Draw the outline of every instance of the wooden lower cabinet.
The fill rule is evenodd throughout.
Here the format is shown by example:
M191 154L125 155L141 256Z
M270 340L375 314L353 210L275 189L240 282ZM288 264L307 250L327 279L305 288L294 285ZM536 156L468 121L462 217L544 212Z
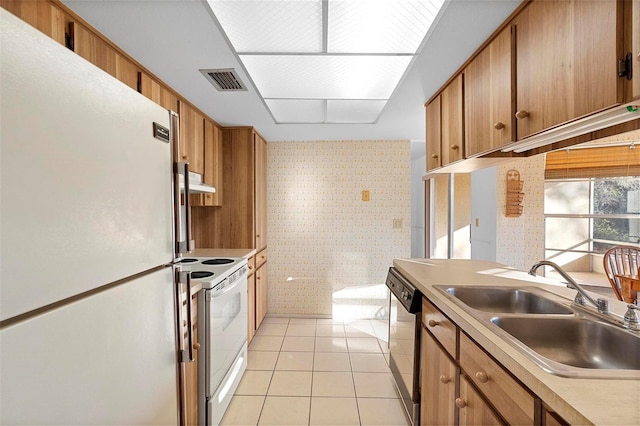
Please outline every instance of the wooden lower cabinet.
M503 425L505 424L477 391L466 376L462 375L460 378L460 396L455 400L456 405L459 409L459 425Z
M423 298L422 308L421 379L421 425L500 425L504 424L525 425L565 424L557 414L546 410L543 402L513 376L509 372L432 303L427 298Z
M421 337L421 352L424 358L421 373L421 402L420 425L454 425L456 409L455 403L456 393L456 382L458 375L458 368L427 330L423 326Z
M268 298L267 291L268 287L267 278L267 264L265 263L257 269L255 275L255 284L256 292L255 296L256 300L255 303L255 314L256 330L258 329L267 312L267 306Z
M256 314L255 308L256 302L255 273L254 272L253 260L254 258L252 257L249 263L249 275L247 279L247 318L248 322L247 327L247 339L248 343L250 343L255 334L256 330L256 320L255 322Z

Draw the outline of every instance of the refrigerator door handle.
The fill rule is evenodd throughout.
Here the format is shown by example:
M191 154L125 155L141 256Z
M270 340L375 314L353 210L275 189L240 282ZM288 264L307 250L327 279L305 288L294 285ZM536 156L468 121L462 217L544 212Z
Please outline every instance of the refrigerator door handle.
M177 299L179 303L177 314L178 327L179 333L179 360L181 363L192 362L194 361L193 344L193 323L191 303L192 302L191 281L191 276L189 271L181 271L179 267L176 270L177 286L176 284ZM187 319L183 319L182 294L183 294L182 285L186 285L186 303ZM187 337L188 345L185 349L183 327L187 326Z
M178 258L183 254L190 252L193 248L193 244L191 238L191 222L189 192L189 173L188 162L179 162L180 154L179 117L174 111L170 111L172 153L174 164L174 205L175 229L174 233L176 238L175 246L175 257ZM182 199L181 182L181 176L183 176L184 182L184 201L185 205L183 213L181 201Z
M191 209L189 193L190 182L189 181L189 163L185 161L184 166L184 175L185 189L184 193L185 207L185 219L186 241L186 251L190 253L193 249L193 244L191 232Z

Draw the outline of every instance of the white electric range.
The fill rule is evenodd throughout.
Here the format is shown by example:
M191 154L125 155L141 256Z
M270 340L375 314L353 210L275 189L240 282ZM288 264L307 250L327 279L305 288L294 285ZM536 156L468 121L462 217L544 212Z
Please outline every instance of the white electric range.
M203 257L190 257L182 259L183 270L191 271L191 280L201 283L203 289L198 294L198 334L200 342L198 371L199 401L199 425L218 425L222 418L241 379L247 364L247 260L243 258Z

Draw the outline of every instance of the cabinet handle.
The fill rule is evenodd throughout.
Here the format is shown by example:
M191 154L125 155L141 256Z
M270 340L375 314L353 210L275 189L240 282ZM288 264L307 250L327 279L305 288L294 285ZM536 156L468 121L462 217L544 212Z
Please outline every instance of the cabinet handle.
M190 160L189 159L188 155L184 155L183 154L182 159L186 160Z
M440 377L440 381L445 384L449 383L451 381L450 378L444 375L441 375Z
M197 342L193 344L193 348L196 350L198 350L200 348L200 344Z
M498 122L494 124L494 128L498 130L500 130L504 128L505 128L505 124L501 122Z
M526 118L530 116L529 112L528 112L525 110L518 110L515 115L517 119L522 119Z
M460 147L456 144L452 145L449 147L453 150L458 150L459 148Z
M438 157L438 155L436 154L432 154L431 157L433 159L437 159Z
M430 320L429 319L428 324L430 327L434 327L440 324L438 323L440 322L438 322L434 320Z
M488 382L489 379L487 373L483 371L478 371L475 375L476 378L479 382L484 383Z
M460 398L456 398L455 401L455 405L459 408L465 408L467 405L467 403L463 400Z

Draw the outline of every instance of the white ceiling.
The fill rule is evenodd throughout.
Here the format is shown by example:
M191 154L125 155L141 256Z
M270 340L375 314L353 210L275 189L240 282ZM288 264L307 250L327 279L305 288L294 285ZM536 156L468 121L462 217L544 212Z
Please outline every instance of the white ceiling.
M415 57L377 122L373 124L276 124L253 86L247 91L219 93L201 73L199 69L235 68L243 81L251 86L251 82L217 25L205 0L62 0L65 4L131 56L204 112L223 126L254 126L269 141L292 140L371 140L394 139L425 140L424 104L508 16L523 0L450 0L429 33L420 53Z

